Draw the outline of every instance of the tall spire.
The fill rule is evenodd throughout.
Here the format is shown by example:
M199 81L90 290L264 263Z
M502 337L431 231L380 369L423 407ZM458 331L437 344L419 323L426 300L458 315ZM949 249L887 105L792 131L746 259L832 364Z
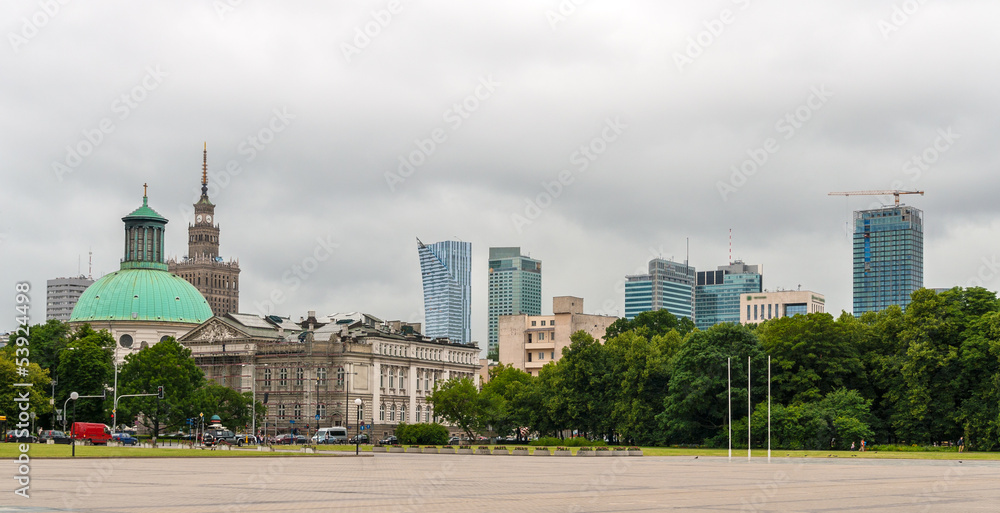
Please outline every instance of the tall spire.
M203 161L202 191L202 196L207 196L207 192L208 188L207 186L208 182L207 177L207 140L204 144Z

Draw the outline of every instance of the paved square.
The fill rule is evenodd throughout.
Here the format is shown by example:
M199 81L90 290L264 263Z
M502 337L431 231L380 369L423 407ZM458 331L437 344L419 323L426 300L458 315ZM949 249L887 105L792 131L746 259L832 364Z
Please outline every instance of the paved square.
M33 460L30 500L12 494L14 482L7 477L0 512L49 511L200 513L255 511L280 512L376 511L577 512L701 511L714 512L763 511L828 512L832 511L949 512L996 512L1000 503L1000 463L885 460L825 460L779 459L748 462L744 459L641 457L584 458L399 454L380 454L373 457L246 458L71 460ZM8 460L0 464L6 476L13 476L14 464Z

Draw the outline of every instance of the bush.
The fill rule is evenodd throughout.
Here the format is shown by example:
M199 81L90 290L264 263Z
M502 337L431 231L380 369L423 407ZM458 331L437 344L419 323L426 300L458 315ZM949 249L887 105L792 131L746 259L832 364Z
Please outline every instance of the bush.
M542 437L537 440L531 441L530 444L532 446L557 446L561 444L562 440L558 438L552 437Z
M544 437L530 442L530 446L542 446L547 447L563 445L569 447L589 447L606 446L607 444L602 440L594 441L590 441L583 437L577 437L564 440L553 437Z
M448 429L442 425L432 423L410 424L400 423L396 429L396 435L401 444L420 445L443 445L447 443L449 439Z

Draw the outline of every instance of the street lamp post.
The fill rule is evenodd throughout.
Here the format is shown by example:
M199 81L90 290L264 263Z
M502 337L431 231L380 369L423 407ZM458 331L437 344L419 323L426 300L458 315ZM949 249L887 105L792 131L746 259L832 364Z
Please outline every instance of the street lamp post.
M356 398L355 402L357 409L357 416L358 414L357 424L356 445L356 455L359 455L360 435L360 431L362 416L362 398Z
M75 410L76 400L80 397L78 393L74 391L70 395L64 403L64 407L63 426L65 431L67 412L68 401L73 399L74 403L74 422L75 420ZM75 457L75 434L71 431L72 456Z

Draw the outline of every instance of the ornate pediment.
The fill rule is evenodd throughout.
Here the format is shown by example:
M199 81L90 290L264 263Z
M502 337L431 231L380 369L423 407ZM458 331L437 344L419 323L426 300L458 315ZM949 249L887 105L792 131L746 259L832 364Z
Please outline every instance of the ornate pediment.
M196 328L180 339L181 342L189 344L195 344L199 343L204 344L219 343L236 339L245 339L249 338L249 334L241 331L225 322L217 318L213 318Z

